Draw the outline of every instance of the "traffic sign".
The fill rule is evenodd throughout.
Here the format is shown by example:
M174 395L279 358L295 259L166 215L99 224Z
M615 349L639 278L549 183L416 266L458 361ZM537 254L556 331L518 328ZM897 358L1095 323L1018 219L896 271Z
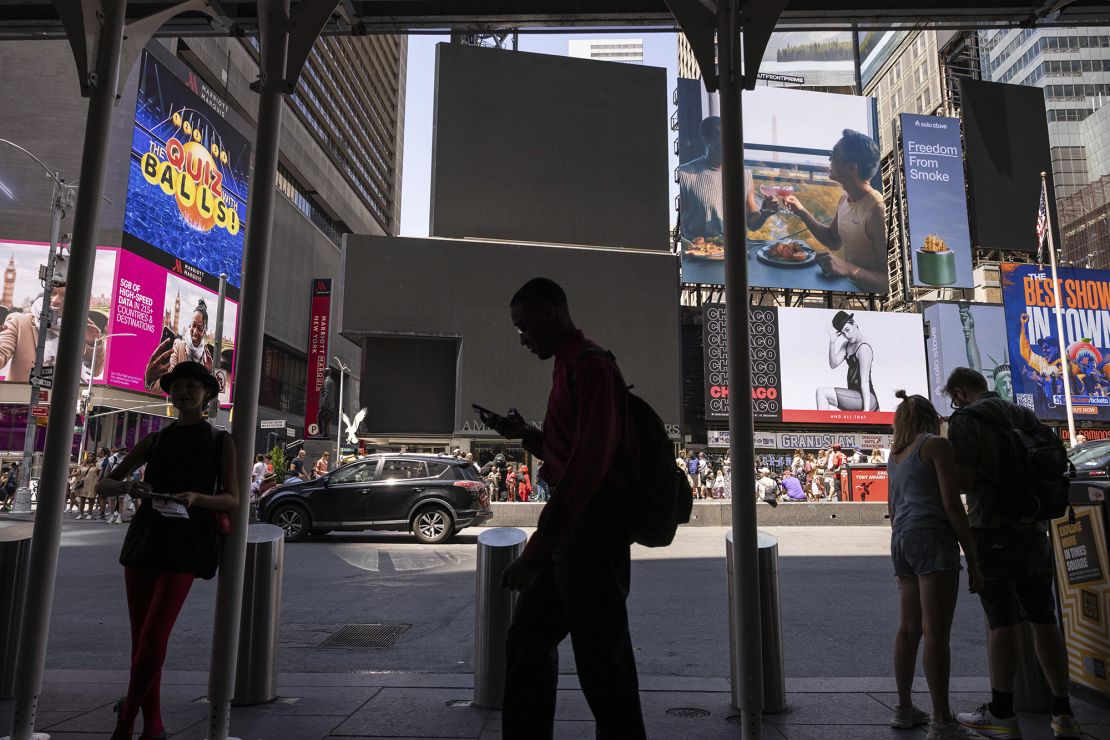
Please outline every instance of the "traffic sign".
M48 365L40 368L38 372L38 375L45 378L49 378L52 377L54 370L54 365Z
M32 416L37 417L48 417L49 413L50 407L45 405L34 405L32 408Z
M286 427L286 420L282 419L276 420L260 420L260 429L280 429Z
M32 386L47 389L52 388L52 378L46 377L31 377L29 382Z

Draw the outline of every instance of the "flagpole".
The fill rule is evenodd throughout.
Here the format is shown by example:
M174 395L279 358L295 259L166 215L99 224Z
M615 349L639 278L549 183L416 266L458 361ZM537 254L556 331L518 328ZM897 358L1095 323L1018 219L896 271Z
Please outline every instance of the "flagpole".
M1065 406L1069 432L1069 446L1075 446L1076 432L1072 401L1070 370L1070 363L1067 353L1067 346L1065 334L1057 267L1050 213L1050 200L1047 196L1046 173L1041 171L1042 192L1046 193L1045 202L1047 223L1046 231L1054 296L1054 309L1057 331L1065 399Z

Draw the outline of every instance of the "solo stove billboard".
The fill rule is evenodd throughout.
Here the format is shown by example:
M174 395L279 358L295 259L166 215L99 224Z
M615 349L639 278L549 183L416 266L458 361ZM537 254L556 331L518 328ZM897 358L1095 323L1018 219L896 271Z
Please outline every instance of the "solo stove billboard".
M972 287L972 259L964 176L960 123L958 119L902 113L901 120L903 163L908 204L909 236L913 283L916 287Z

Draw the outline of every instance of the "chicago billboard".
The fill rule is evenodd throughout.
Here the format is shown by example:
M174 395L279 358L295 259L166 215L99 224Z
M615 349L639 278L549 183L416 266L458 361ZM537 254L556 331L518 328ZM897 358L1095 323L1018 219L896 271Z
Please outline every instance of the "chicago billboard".
M877 293L887 292L885 207L878 175L879 154L875 102L870 98L777 88L761 87L744 94L745 165L744 200L750 285L761 287ZM698 80L679 79L678 86L679 152L679 225L683 282L697 284L723 284L724 251L721 168L720 127L716 94L706 96Z
M957 367L969 367L982 373L987 379L989 388L1009 400L1013 401L1013 386L1004 312L1002 305L936 302L924 305L923 314L927 329L927 352L930 398L941 416L949 416L954 410L949 399L942 391L950 373Z
M1043 420L1062 420L1066 418L1063 364L1055 315L1055 297L1050 273L1031 264L1002 264L1001 269L1002 289L1016 403L1031 409ZM1066 362L1070 378L1074 415L1081 421L1110 421L1110 271L1061 267L1058 272L1063 319Z
M752 306L751 311L752 401L755 420L844 424L891 424L896 403L895 390L928 395L922 319L918 314ZM724 319L722 305L710 304L705 307L704 340L706 371L706 419L727 418L729 389L727 362L722 368L712 364L728 351L723 331Z
M226 272L231 287L240 285L251 154L251 145L238 118L218 96L174 58L153 45L142 53L130 159L122 247L166 268L180 268L194 280L215 288L216 276Z
M756 420L777 420L781 418L779 371L780 358L778 344L775 309L770 307L750 307L749 314L752 384L751 397L753 416ZM729 370L727 356L727 323L725 304L705 304L703 311L703 337L705 392L705 415L707 419L727 419L729 414Z
M900 117L909 227L909 245L912 263L913 285L920 287L972 287L972 260L963 164L963 152L959 119L902 113Z

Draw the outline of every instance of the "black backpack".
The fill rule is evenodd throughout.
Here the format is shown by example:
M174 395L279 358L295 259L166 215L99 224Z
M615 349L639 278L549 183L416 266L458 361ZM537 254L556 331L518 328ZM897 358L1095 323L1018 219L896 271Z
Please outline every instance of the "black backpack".
M634 393L629 392L626 437L622 442L622 448L630 459L625 460L630 473L634 508L632 533L634 542L649 547L666 547L673 541L678 525L688 522L692 512L693 499L685 473L675 465L674 449L661 418L647 402ZM604 355L615 361L614 354L600 348L590 347L580 353L575 363L590 355ZM574 390L574 366L569 374L570 387Z
M996 481L1002 490L996 500L1001 518L1008 522L1024 526L1061 517L1067 512L1069 504L1069 476L1074 476L1075 472L1062 442L1052 430L1038 421L1024 424L1017 424L999 418L981 409L971 407L958 410L984 423L1002 438L1008 452L1000 480Z

